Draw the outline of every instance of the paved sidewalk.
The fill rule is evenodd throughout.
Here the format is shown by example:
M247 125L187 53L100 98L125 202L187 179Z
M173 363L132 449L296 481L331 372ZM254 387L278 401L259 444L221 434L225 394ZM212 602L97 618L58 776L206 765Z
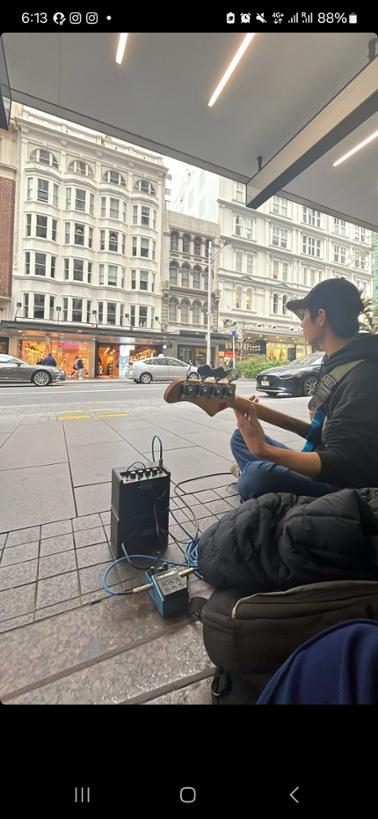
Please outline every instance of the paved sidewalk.
M45 420L39 416L0 417L0 633L0 695L3 702L47 703L146 702L208 702L212 668L203 646L201 627L184 617L162 620L146 593L131 597L109 598L102 588L102 576L113 556L110 547L110 521L111 467L128 467L134 460L151 460L151 441L154 434L162 437L165 465L172 473L171 509L176 521L171 516L169 558L182 561L182 545L189 540L178 525L183 524L189 536L196 530L178 489L175 497L174 488L180 481L192 480L181 489L196 515L200 532L239 503L235 481L228 473L230 459L229 440L234 427L233 413L228 409L212 419L198 409L187 404L168 406L160 402L157 407L130 411L120 405L114 412L52 410ZM129 566L114 567L109 583L119 592L140 584L140 573ZM306 399L262 400L292 415L306 418ZM265 424L267 433L296 448L302 445L297 437ZM209 595L211 589L194 577L190 582L192 592ZM225 472L224 476L203 479L199 476Z

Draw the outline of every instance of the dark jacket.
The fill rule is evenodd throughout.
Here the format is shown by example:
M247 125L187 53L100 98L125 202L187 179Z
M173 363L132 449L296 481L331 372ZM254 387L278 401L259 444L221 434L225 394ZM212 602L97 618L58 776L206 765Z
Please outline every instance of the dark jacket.
M243 503L207 530L200 539L198 547L199 569L205 580L216 588L239 588L248 593L285 589L298 585L330 580L353 579L378 580L378 489L344 489L318 498L300 497L287 493L270 493Z
M43 365L52 366L56 367L56 362L55 358L51 355L49 354L43 361Z
M316 450L321 460L321 471L316 480L332 484L338 487L355 487L378 486L378 335L364 333L356 336L343 348L331 356L326 358L322 366L320 377L339 365L354 360L364 359L362 363L353 368L337 385L325 405L326 419L322 432L322 443Z

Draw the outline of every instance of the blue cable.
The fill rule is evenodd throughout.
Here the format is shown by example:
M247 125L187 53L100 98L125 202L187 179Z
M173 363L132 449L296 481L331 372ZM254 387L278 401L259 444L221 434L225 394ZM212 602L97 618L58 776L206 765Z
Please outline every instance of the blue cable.
M103 587L106 592L112 596L124 596L128 594L133 594L132 590L124 592L117 592L113 591L108 587L107 583L107 579L108 575L113 568L118 564L126 560L126 561L130 562L131 559L140 558L148 560L161 561L168 565L177 566L183 568L188 568L188 563L181 563L169 560L166 560L160 557L148 555L131 555L129 556L125 556L117 559L110 564L105 571L103 579Z
M126 560L129 562L134 559L143 559L148 560L161 561L170 566L177 566L183 568L194 568L194 573L198 578L203 579L202 575L198 572L198 538L194 538L190 534L177 519L173 511L170 508L169 510L176 523L190 540L186 546L184 554L185 564L155 556L147 555L127 555L117 559L110 564L105 571L103 579L103 587L106 592L112 596L124 596L128 594L133 594L132 590L121 592L112 591L107 584L107 577L111 570L118 564ZM154 435L153 443L155 438L159 437Z

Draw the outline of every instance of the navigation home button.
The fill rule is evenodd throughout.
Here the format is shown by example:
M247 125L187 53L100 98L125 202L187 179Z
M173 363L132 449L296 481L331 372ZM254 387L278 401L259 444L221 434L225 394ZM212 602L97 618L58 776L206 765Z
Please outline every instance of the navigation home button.
M191 787L182 787L180 790L180 801L185 804L191 804L195 802L196 800L196 792L195 788Z

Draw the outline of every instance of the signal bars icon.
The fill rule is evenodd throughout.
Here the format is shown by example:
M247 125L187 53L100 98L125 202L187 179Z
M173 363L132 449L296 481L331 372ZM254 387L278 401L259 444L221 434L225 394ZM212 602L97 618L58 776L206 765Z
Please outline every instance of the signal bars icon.
M311 13L301 12L301 22L305 24L312 24L313 22L313 13ZM289 24L299 24L299 12L296 12L288 21Z

